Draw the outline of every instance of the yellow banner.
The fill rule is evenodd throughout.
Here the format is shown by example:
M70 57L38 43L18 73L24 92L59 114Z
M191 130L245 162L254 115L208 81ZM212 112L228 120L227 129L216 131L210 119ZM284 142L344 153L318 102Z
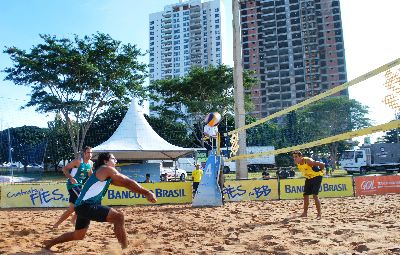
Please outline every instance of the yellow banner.
M354 196L353 181L352 177L335 177L331 178L323 178L320 190L319 197L347 197ZM280 179L280 199L298 199L303 198L304 186L305 179Z
M225 201L238 201L261 200L270 200L279 199L278 190L278 183L276 179L272 180L253 180L231 181L226 181L224 185L223 194L225 198Z
M68 200L69 196L64 183L58 184L29 184L7 185L1 186L1 208L30 207L68 207ZM272 200L279 199L278 190L278 181L274 179L272 180L258 180L226 181L223 193L226 201ZM192 202L192 182L164 182L162 183L147 183L142 185L155 193L158 200L156 204L167 204L188 203ZM122 188L111 185L103 200L103 205L137 205L150 204L143 196ZM320 197L335 197L354 196L352 181L352 177L338 177L336 178L324 178L321 187ZM304 179L282 179L280 182L280 199L297 199L302 198L304 186Z
M66 188L66 184L61 183L59 184L19 184L5 185L1 187L1 208L27 207L68 207L69 203L68 201L69 197L68 192Z
M64 183L60 183L58 184L27 184L5 185L1 187L1 208L30 207L69 207L69 194ZM159 183L143 183L141 185L153 191L155 194L158 200L156 204L168 204L191 203L192 199L192 182L161 182ZM136 205L151 204L141 195L130 191L124 188L111 185L102 202L105 205Z
M157 204L169 204L192 203L192 182L160 182L158 183L141 183L142 186L153 191L156 196L157 200ZM105 205L141 205L154 204L149 202L148 202L146 198L142 195L132 192L124 188L111 185L104 198L102 202Z

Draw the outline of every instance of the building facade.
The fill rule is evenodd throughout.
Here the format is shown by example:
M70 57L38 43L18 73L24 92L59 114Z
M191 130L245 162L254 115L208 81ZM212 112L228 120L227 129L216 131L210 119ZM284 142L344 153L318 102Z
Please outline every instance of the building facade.
M179 3L166 6L163 11L150 14L149 21L149 67L150 82L161 79L165 79L185 76L192 66L199 66L218 65L224 63L224 52L226 49L223 44L226 30L224 26L224 8L221 0L215 0L203 3L199 0L181 1Z
M265 117L278 111L298 103L341 84L347 82L345 56L339 0L250 0L241 2L240 10L242 39L242 53L244 69L254 70L260 83L250 92L255 106L254 115L258 117ZM339 95L348 95L348 90L343 90Z

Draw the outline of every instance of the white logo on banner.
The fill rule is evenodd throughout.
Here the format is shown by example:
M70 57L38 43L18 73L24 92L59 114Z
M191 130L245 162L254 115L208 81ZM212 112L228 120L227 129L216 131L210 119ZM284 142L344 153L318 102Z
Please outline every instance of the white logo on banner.
M361 189L365 191L368 190L373 190L375 189L374 182L373 180L368 180L370 181L363 181L361 185Z

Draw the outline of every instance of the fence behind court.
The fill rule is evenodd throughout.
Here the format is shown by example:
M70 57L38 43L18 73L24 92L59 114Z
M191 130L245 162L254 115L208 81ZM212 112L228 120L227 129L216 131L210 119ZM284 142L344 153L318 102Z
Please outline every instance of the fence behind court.
M255 200L260 201L295 199L302 199L304 180L303 178L289 178L287 179L253 180L227 181L223 190L223 194L226 202L235 202ZM20 207L24 208L37 207L68 207L68 193L64 183L35 183L33 184L4 184L0 185L1 208L11 208ZM376 175L372 176L355 176L334 177L324 178L320 192L320 197L324 198L341 197L348 197L368 195L383 195L393 193L400 193L400 175ZM192 182L161 182L159 183L143 183L142 185L148 188L154 192L158 200L157 204L183 204L192 202ZM120 187L111 186L106 195L104 200L104 204L109 205L150 205L150 203L142 196Z

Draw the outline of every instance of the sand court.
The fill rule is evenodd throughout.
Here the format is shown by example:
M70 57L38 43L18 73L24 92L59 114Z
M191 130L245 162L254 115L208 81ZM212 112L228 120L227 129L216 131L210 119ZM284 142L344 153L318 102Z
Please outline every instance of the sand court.
M113 233L113 225L106 223L92 222L85 240L56 245L49 251L42 248L42 241L74 229L69 220L54 231L51 227L65 209L59 208L0 209L0 254L205 254L378 254L400 254L400 224L398 218L400 211L400 194L392 195L366 196L342 198L322 198L323 219L316 221L315 208L310 208L308 218L299 218L302 207L302 200L228 202L223 207L209 208L192 208L191 204L177 205L136 206L115 207L124 212L129 243L127 250L121 250Z

